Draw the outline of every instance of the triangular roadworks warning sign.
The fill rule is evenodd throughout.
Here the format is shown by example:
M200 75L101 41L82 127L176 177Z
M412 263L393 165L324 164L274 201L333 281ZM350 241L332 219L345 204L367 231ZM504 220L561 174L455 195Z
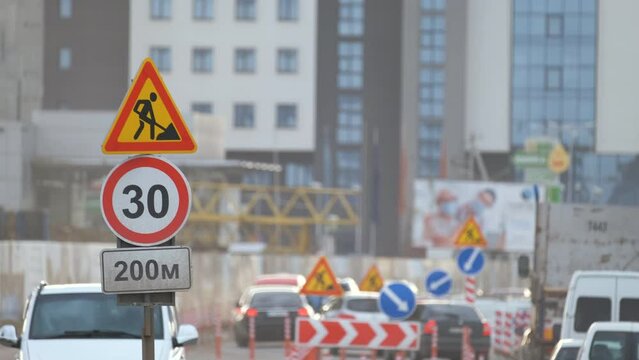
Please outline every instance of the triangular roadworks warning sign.
M321 257L311 272L307 277L305 285L300 291L301 294L324 296L341 296L343 293L343 289L339 284L325 257Z
M456 237L455 244L458 247L465 247L470 246L485 247L487 246L487 242L478 224L471 215L466 221L459 229L455 236Z
M372 265L360 283L359 287L361 291L367 291L378 292L382 289L383 285L383 279L376 265Z
M191 153L197 151L197 146L171 96L151 58L146 58L142 63L135 78L124 99L113 124L102 146L103 154L146 154L169 153Z

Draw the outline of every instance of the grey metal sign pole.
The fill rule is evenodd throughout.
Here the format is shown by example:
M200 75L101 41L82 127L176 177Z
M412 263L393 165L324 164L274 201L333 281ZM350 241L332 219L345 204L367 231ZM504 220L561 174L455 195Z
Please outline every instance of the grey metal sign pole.
M144 305L144 324L142 334L142 360L155 360L154 351L154 342L155 338L154 329L154 305Z

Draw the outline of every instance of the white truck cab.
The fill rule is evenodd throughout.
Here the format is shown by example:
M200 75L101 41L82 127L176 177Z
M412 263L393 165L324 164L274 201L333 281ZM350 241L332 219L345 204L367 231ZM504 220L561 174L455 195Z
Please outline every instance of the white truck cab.
M639 323L633 322L597 322L591 325L586 335L585 340L578 354L577 360L603 360L626 359L637 359L637 354L639 342Z
M584 339L588 330L593 323L600 322L639 321L639 272L615 271L578 271L573 274L566 298L561 335L561 339Z
M81 359L103 360L110 359L140 359L142 350L141 337L143 318L143 309L139 306L118 306L115 295L102 294L100 284L47 285L43 283L31 293L25 309L22 335L18 334L13 324L0 327L0 344L18 349L18 358L22 360L48 359L52 360ZM184 360L185 354L184 345L196 342L199 336L196 328L191 325L179 325L174 306L156 306L154 310L155 360Z

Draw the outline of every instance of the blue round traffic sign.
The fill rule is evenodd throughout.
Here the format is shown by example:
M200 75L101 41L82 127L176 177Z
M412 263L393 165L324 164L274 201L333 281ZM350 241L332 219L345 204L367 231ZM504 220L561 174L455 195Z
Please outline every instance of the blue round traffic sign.
M483 268L485 261L484 257L483 252L480 248L476 247L466 247L460 251L457 259L457 263L459 268L464 275L472 276L480 273Z
M416 304L416 297L414 291L406 284L402 282L390 282L381 289L378 304L379 310L392 319L401 320L408 318L414 312Z
M438 269L431 272L427 277L425 282L426 290L433 295L439 297L447 295L451 291L452 285L452 278L446 271Z

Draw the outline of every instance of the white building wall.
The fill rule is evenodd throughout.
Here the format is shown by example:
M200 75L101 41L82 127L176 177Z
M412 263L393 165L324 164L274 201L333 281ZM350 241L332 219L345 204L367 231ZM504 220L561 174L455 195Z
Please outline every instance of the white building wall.
M315 140L316 6L316 0L299 0L299 20L291 22L278 22L278 0L256 0L256 21L236 21L235 16L235 0L214 0L214 19L209 21L193 20L193 1L172 1L172 16L170 20L151 20L149 0L131 1L130 48L130 75L134 76L142 59L149 56L151 46L170 46L172 54L172 70L162 76L182 113L189 113L192 102L212 102L214 114L223 118L225 125L225 142L227 150L261 151L277 149L281 151L313 151ZM251 129L234 129L233 124L233 105L237 102L255 103L255 127ZM276 107L278 103L297 103L298 122L296 129L276 130ZM238 48L256 48L256 72L252 74L236 74L234 68L234 50ZM277 49L282 47L298 49L298 74L278 74L276 70ZM193 47L213 47L213 72L209 74L192 73L192 51Z
M639 22L636 17L639 12L639 2L635 0L617 0L613 1L599 1L598 67L597 86L597 110L596 151L602 153L639 153L639 48L636 44L636 36L639 32Z
M466 129L465 134L467 151L473 146L471 139L474 138L474 149L485 152L508 152L510 148L510 126L511 40L512 0L484 0L482 1L468 1L467 24L467 57L466 80Z
M15 121L0 121L0 208L11 211L24 210L30 205L26 202L25 193L30 190L30 185L27 180L25 169L28 163L25 154L25 134L27 129L23 123Z

